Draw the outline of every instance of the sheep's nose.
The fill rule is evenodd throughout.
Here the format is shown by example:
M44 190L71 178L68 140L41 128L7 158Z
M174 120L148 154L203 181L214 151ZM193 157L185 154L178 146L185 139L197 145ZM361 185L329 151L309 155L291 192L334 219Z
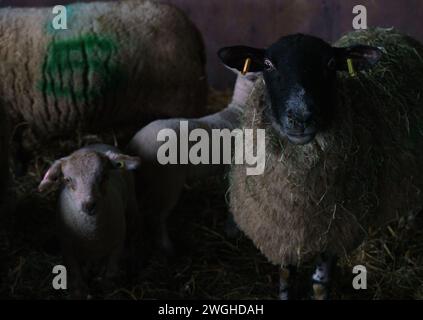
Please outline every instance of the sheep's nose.
M95 201L87 201L83 203L82 206L83 211L89 215L95 215L96 205Z
M291 129L293 129L304 130L313 120L313 116L312 112L304 112L300 114L296 113L291 110L288 110L286 116L286 126Z

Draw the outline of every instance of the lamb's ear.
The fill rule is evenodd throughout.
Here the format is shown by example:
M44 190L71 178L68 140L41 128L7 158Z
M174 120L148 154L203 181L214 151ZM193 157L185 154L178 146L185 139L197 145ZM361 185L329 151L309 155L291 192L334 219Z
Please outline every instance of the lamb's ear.
M376 65L383 55L383 52L380 48L371 46L361 45L352 46L343 48L334 48L335 53L333 58L330 63L330 67L331 67L339 71L350 71L350 72L367 70L370 69L375 65Z
M124 154L112 152L113 151L108 151L107 150L106 155L110 160L115 168L122 169L131 170L135 170L140 166L141 162L140 158L138 157L129 156Z
M244 46L234 46L230 47L224 47L218 51L218 55L222 63L227 67L233 70L234 69L240 72L262 72L264 68L265 49L261 49ZM248 63L248 70L245 71L246 61L249 57L250 61Z
M62 175L62 165L63 159L62 159L55 161L48 170L44 176L44 177L38 187L38 191L40 192L44 192L49 190L53 187L59 184L61 179L60 179Z

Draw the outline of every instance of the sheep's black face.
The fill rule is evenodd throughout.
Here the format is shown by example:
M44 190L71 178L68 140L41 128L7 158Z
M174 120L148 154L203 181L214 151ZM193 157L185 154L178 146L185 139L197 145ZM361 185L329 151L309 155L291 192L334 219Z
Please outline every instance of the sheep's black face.
M246 59L251 58L249 72L262 72L270 102L270 108L266 114L276 132L281 136L296 144L305 144L311 142L319 131L325 129L330 123L331 116L333 112L336 90L336 71L347 71L347 62L349 58L357 71L366 69L374 65L381 58L381 51L376 48L365 46L357 46L345 48L335 48L318 38L299 34L284 37L267 49L258 49L240 46L224 48L219 51L220 58L228 67L243 71Z
M271 109L267 112L274 129L282 136L286 136L291 142L298 144L304 144L312 141L317 132L328 124L333 106L336 73L330 62L333 57L333 48L323 41L314 37L298 36L289 36L282 39L265 51L263 74L271 104Z

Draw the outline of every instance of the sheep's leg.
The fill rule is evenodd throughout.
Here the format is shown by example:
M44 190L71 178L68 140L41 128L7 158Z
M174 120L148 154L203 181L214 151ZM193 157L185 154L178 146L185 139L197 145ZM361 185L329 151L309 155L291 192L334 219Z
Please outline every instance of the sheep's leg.
M336 263L336 258L332 256L321 255L318 260L315 270L312 276L312 287L313 291L312 300L327 300L329 296L329 292L331 279L331 274L334 267Z
M109 258L107 262L107 267L105 277L107 281L114 280L112 279L116 278L119 272L119 263L123 249L124 245L122 244L117 247L112 253Z
M159 165L155 163L151 164L147 160L144 164L144 169L140 171L138 178L137 189L137 193L140 197L141 210L145 218L145 222L147 226L146 231L151 235L151 239L158 251L166 256L170 256L174 255L174 248L168 233L167 221L170 214L178 202L184 186L187 176L186 170L188 170L186 166Z
M147 225L148 230L151 230L154 247L158 249L159 253L163 254L166 257L170 257L174 255L174 247L169 235L167 225L168 216L169 216L176 203L168 204L165 199L162 208L155 204L150 208L148 208L148 212L147 216L149 216Z
M159 248L167 257L171 257L175 255L175 249L168 232L168 218L173 210L176 206L181 196L186 178L185 171L177 168L165 167L162 174L171 181L168 185L163 185L163 181L167 181L164 177L161 181L162 183L156 192L155 203L154 205L155 209L153 213L154 227L156 231L155 238L156 244Z
M291 266L282 266L280 270L279 292L279 300L289 300L290 298L291 286L292 281L292 277L294 270L295 269Z
M70 253L65 253L64 258L65 266L68 271L68 276L70 292L70 297L73 299L86 299L88 291L83 279L82 269L80 263L76 260L74 256L69 254Z
M167 219L170 212L170 210L165 210L169 212L166 212L162 214L164 215L160 217L158 225L158 231L156 241L159 245L160 249L166 256L170 257L174 256L175 252L174 246L170 238L167 226Z
M135 193L130 196L128 206L126 214L127 220L127 235L126 239L128 248L127 255L128 272L131 276L137 274L141 266L142 256L141 245L142 241L143 227L143 220L138 205L136 198Z

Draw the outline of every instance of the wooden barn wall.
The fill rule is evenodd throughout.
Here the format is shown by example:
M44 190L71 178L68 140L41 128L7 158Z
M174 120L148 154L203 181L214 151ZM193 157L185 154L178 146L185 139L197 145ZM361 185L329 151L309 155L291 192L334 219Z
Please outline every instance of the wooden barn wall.
M181 7L192 19L202 32L205 39L208 57L208 71L210 84L218 88L224 88L230 86L233 79L229 72L220 65L216 57L216 51L223 46L235 44L245 44L255 46L266 46L282 35L299 32L314 34L331 42L344 33L350 30L353 16L352 9L354 5L361 4L367 6L369 26L395 27L423 41L423 28L421 28L423 16L423 0L417 0L275 0L163 0ZM43 0L0 0L0 6L38 6L70 3L75 1Z

